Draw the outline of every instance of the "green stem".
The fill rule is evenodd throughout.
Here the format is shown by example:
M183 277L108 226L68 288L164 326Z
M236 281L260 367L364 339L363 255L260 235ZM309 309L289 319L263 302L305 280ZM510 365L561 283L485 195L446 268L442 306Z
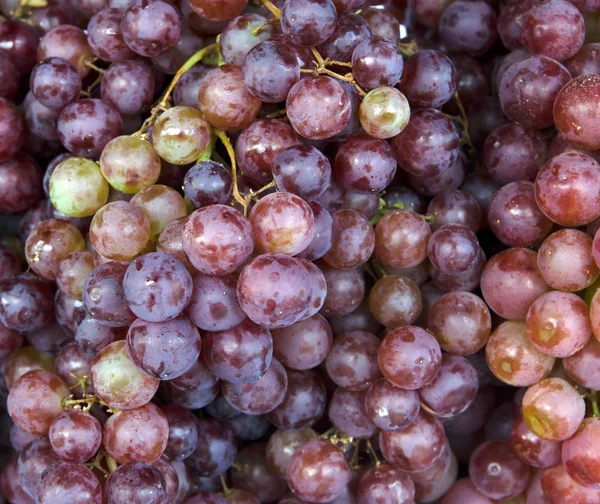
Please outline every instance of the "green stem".
M598 405L597 394L597 390L596 392L595 390L591 392L590 396L593 414L594 417L600 417L600 410Z

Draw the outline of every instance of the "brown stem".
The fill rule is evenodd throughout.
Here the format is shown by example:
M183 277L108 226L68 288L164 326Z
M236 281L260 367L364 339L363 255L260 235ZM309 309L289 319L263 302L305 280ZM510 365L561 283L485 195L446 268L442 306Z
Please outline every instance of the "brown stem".
M274 17L267 20L260 25L250 30L251 35L257 37L261 32L264 28L266 26L271 24L275 24L279 22L279 18L278 17Z
M369 455L373 460L376 466L382 465L381 464L381 462L371 443L372 442L368 439L367 438L366 443L367 452Z
M274 16L275 18L279 19L280 17L280 13L281 13L280 9L276 6L269 0L263 0L262 2L263 6L269 10Z
M232 173L232 191L235 201L243 207L244 214L248 213L247 212L248 203L244 197L240 194L237 179L237 169L234 149L228 136L225 131L218 129L214 129L213 131L215 135L223 144L229 155Z
M352 73L348 73L344 75L339 74L325 67L329 64L334 65L340 63L334 60L324 59L315 47L311 47L311 51L315 59L314 63L317 67L313 70L302 69L302 73L311 73L314 75L327 75L339 80L341 80L350 83L357 90L361 97L366 96L366 92L358 85ZM342 65L351 67L351 64L346 64L342 63Z

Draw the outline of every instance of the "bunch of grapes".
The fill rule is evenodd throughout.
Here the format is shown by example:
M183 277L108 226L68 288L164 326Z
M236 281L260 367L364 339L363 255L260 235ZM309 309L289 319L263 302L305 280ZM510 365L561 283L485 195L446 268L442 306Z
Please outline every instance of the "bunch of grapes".
M25 504L600 504L600 0L251 0L0 0L0 457L0 503Z

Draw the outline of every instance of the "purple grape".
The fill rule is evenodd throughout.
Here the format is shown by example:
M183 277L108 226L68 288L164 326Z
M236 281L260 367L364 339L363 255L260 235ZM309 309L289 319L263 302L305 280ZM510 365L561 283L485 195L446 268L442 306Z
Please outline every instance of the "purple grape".
M315 46L327 40L334 32L336 24L336 9L334 3L330 0L286 0L281 11L281 28L284 35L294 44L301 46Z
M79 97L82 85L81 81L81 77L76 68L67 61L61 58L48 58L40 63L34 68L30 77L31 92L35 97L43 106L54 109L61 109Z
M154 78L148 66L135 60L127 60L120 62L113 63L103 75L101 83L101 92L102 100L113 107L123 115L137 115L150 109L154 96L155 87Z
M263 25L268 19L260 14L252 13L246 13L236 17L230 21L221 33L221 37L219 43L221 55L225 62L239 66L243 66L246 56L250 50L258 44L272 37L275 33L274 25ZM255 35L251 32L261 26L260 32Z

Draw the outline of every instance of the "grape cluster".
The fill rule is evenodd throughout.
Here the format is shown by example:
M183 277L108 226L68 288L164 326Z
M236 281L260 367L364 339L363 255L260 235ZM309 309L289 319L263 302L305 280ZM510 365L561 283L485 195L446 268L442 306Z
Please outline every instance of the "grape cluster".
M0 504L600 504L600 0L251 0L0 0Z

